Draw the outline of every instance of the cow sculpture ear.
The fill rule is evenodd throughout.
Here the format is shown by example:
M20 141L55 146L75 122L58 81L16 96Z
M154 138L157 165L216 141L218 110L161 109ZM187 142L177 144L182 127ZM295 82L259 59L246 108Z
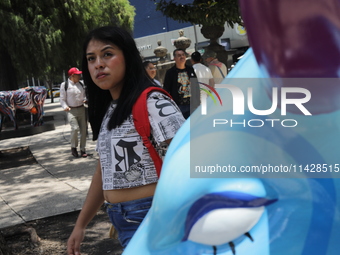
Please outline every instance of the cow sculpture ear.
M265 68L271 77L293 78L296 77L339 77L340 55L340 44L339 33L340 29L339 8L339 0L301 0L297 2L295 0L275 1L270 0L254 1L240 0L242 15L247 31L248 38L257 60L260 66ZM323 38L319 41L315 38Z
M340 8L338 0L303 0L297 1L293 0L275 1L270 0L254 1L240 0L240 4L242 12L242 17L245 23L250 44L262 73L272 78L289 79L300 79L296 84L309 90L313 96L309 106L312 114L320 114L332 112L340 109L340 104L339 100L340 88L338 79L340 76L340 37L339 33L340 29ZM274 84L278 87L291 86L292 81L288 81L289 84ZM315 38L323 38L319 40Z

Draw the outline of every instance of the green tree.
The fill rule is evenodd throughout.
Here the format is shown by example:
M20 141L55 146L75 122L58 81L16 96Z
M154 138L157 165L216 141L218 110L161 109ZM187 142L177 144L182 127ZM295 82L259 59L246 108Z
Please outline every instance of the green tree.
M14 89L18 88L18 82L22 82L28 77L33 77L40 78L43 82L50 87L52 82L57 79L61 80L62 71L66 70L72 66L79 66L81 57L82 47L82 42L88 31L95 27L105 25L116 25L121 26L132 32L135 13L134 7L129 4L128 0L90 0L86 1L76 0L1 0L0 5L0 68L6 72L0 72L0 90Z
M175 3L175 0L166 1L168 0L153 0L156 4L156 9L161 11L166 16L178 21L183 22L189 22L193 24L199 24L205 26L224 26L225 22L233 28L235 23L242 24L241 16L238 4L238 0L194 0L193 3L187 4Z

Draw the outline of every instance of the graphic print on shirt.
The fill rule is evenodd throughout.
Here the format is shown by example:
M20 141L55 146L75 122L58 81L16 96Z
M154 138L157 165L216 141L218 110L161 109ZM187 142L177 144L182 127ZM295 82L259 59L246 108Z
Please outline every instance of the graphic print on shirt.
M135 162L139 162L142 158L136 153L135 148L137 145L137 141L129 141L126 139L117 140L119 141L115 145L115 141L113 138L113 142L112 144L115 154L115 159L117 163L116 162L115 168L116 172L120 172L122 171L124 172L128 170L130 166L134 164Z
M128 118L117 128L110 130L107 127L110 117L115 109L116 104L112 103L107 112L102 123L96 149L99 155L102 173L103 190L108 190L128 188L141 186L157 182L158 178L154 164L147 149L143 144L142 139L139 135L134 126L132 115ZM152 92L147 100L147 106L149 114L149 119L151 127L151 139L157 151L161 152L164 141L172 139L177 131L185 120L174 101L164 94L157 92Z
M130 138L126 138L117 140L112 138L112 144L114 152L114 157L113 162L115 162L113 167L116 173L123 172L126 179L131 182L137 181L142 175L144 170L143 165L139 162L141 162L141 156L143 152L143 145L141 141L137 142L135 136Z
M155 92L150 97L148 101L149 118L151 126L153 127L152 132L152 136L157 142L169 140L167 139L172 139L174 135L184 122L185 121L181 116L176 113L180 112L180 111L176 103L168 98L168 97L161 93ZM165 154L164 153L162 148L162 150L161 155Z
M181 96L183 100L188 99L190 99L191 95L190 86L190 81L188 75L186 71L182 72L179 72L178 75L178 80L177 80L180 85L178 92L180 96Z
M155 108L159 110L158 114L162 117L166 117L171 115L175 113L179 110L177 106L168 100L167 100L163 98L159 98L155 103Z

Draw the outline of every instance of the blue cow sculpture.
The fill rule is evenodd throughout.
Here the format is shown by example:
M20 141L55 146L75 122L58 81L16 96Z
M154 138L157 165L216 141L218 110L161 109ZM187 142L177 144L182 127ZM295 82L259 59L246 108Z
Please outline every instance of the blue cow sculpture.
M38 126L42 125L43 121L43 105L47 95L46 87L29 87L27 88L11 91L4 91L0 92L0 131L2 130L2 126L3 120L5 115L7 115L13 123L15 131L18 129L16 118L16 110L19 109L30 112L32 114L36 115L36 120L34 123L30 123L34 126Z
M340 253L340 166L339 155L340 133L340 0L239 0L251 47L220 86L216 85L218 93L223 102L222 106L214 104L212 100L207 100L207 114L203 116L201 107L194 112L173 139L164 161L161 175L150 211L125 250L123 255L148 254L162 255L189 254L285 255L289 254L310 255L324 254L333 255ZM246 105L244 95L248 98Z

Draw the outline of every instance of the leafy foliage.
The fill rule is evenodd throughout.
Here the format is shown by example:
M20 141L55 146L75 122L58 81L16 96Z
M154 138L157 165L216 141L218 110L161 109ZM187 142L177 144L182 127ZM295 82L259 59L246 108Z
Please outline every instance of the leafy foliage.
M86 1L78 0L0 0L0 62L6 56L7 65L11 65L15 71L12 75L17 75L19 81L32 76L46 80L53 80L56 74L61 74L62 70L66 70L72 66L79 66L81 57L83 37L94 27L105 25L116 25L121 26L132 32L135 13L134 7L130 5L128 0L88 0ZM0 73L0 91L1 89L1 83L6 82L6 76Z
M229 26L234 27L234 23L242 24L241 16L238 4L238 0L194 0L192 4L178 4L173 0L168 1L164 0L151 0L155 2L157 10L160 10L164 15L181 22L190 22L194 24L199 24L208 26L212 26L216 25L220 26L224 26L225 22L227 22Z

